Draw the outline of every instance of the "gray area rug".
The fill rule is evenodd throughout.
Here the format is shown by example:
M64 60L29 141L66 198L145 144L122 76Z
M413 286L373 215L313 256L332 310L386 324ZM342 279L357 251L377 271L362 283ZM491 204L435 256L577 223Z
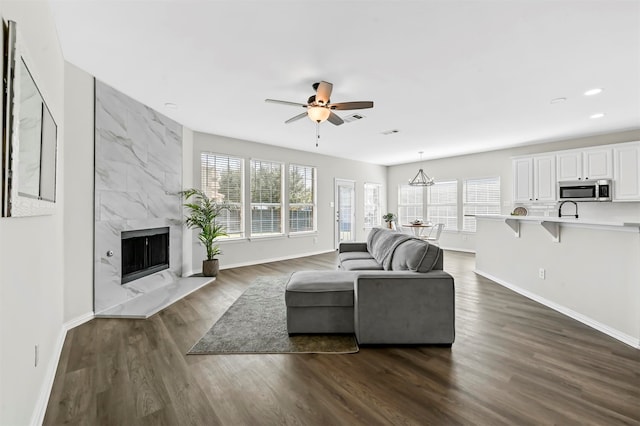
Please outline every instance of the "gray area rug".
M284 298L285 288L288 277L258 277L254 283L245 291L202 338L189 350L188 354L225 354L270 353L309 353L342 354L359 352L354 335L288 335L286 325L286 307Z

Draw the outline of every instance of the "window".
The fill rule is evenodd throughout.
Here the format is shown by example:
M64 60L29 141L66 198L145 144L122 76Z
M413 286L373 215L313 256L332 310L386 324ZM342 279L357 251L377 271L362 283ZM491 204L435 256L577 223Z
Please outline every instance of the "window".
M457 219L457 180L451 181L436 182L433 186L429 186L427 204L427 216L428 220L435 224L440 223L445 223L445 230L458 230Z
M290 164L289 169L289 233L316 231L315 223L316 205L316 191L315 187L316 175L316 169L312 167Z
M283 168L281 163L257 160L251 160L251 236L262 236L278 234L282 234L282 170Z
M476 232L476 214L500 214L500 202L501 198L500 191L500 177L489 177L491 178L469 179L464 181L463 192L463 231Z
M201 187L208 197L215 199L218 202L226 202L230 205L231 209L222 211L221 215L218 219L225 227L229 238L242 238L244 233L243 219L243 160L240 158L206 152L201 152Z
M381 215L380 197L381 185L372 183L364 183L364 224L365 228L372 228L381 225L382 221L381 219L382 213Z
M416 220L423 220L424 216L423 208L424 188L422 187L406 185L399 185L398 194L398 224L407 224Z

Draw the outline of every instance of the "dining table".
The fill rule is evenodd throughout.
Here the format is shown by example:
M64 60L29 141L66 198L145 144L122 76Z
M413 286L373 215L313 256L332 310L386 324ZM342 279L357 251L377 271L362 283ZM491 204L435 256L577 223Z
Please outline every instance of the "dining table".
M425 229L429 229L433 227L433 223L412 223L408 224L402 224L403 228L410 228L415 236L419 238L423 236L423 233Z

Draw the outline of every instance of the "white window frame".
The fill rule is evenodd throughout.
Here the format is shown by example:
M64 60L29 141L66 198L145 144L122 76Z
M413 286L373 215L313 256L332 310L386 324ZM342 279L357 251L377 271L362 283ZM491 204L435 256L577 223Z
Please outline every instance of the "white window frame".
M374 227L378 227L382 225L382 208L381 199L382 185L377 183L372 183L364 182L364 229L370 229Z
M416 220L423 220L425 211L424 207L425 195L424 187L417 186L413 186L406 184L398 184L398 211L397 216L399 225L408 224ZM409 193L408 194L407 202L403 202L403 190Z
M476 233L476 214L501 214L501 187L500 176L491 176L493 177L475 178L471 178L463 180L463 225L462 230L466 232ZM470 194L472 189L479 190L483 190L487 193L479 195ZM470 185L475 186L470 188Z
M251 238L258 238L280 236L284 235L285 218L286 212L284 203L285 193L285 174L284 163L270 160L255 159L250 159L249 181L250 180L248 193L249 201L248 203L249 209L248 217L249 221L249 225L248 232ZM280 170L280 201L277 203L261 202L254 202L253 198L254 172L256 163L263 163L266 165L278 166ZM275 232L259 232L254 233L253 227L254 215L254 207L263 207L267 208L274 207L279 207L280 210L279 231Z
M317 168L312 166L307 166L290 162L287 172L287 200L288 202L286 210L286 215L289 235L297 235L317 232ZM312 199L311 203L295 203L291 202L291 180L293 176L293 168L301 168L306 169L311 172L311 183ZM299 231L292 230L291 224L292 220L291 215L293 206L293 208L307 207L312 209L312 224L311 229Z
M218 219L225 224L229 236L219 238L231 240L244 238L245 234L244 217L244 187L245 183L244 166L244 159L240 157L213 152L201 151L200 156L200 186L207 196L214 199L219 202L225 201L232 207L233 211L239 213L238 226L237 231L229 226L230 216L230 212L221 212L222 219ZM217 165L226 161L229 167L231 162L236 162L239 166L238 170L240 177L240 187L237 189L239 194L239 200L235 201L229 201L228 196L230 191L216 192L214 194L216 184L211 181L217 173L227 170L235 170L228 167L224 170L218 170L217 166L209 169L214 169L213 173L205 169L205 164L212 164Z
M448 180L446 181L439 181L428 188L427 195L427 220L435 224L440 223L445 223L444 231L458 231L458 180ZM441 214L443 209L454 213L454 215L448 214ZM449 200L440 200L444 197Z

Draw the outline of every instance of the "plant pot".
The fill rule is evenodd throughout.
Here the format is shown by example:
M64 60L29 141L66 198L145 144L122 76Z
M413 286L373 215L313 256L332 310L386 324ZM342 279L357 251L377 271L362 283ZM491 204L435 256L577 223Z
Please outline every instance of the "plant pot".
M387 222L387 226L389 229L393 229L392 222Z
M219 259L212 259L210 260L203 260L202 267L202 272L204 276L209 277L216 277L219 271Z

